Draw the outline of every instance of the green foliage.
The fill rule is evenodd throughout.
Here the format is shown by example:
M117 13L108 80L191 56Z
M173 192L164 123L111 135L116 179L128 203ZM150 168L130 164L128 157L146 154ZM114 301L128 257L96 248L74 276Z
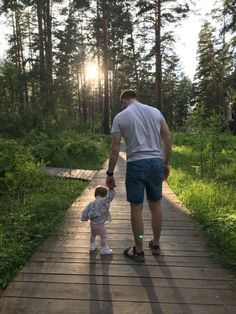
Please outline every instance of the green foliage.
M52 165L71 167L87 167L93 169L99 168L107 157L110 144L110 138L99 135L90 135L80 134L68 130L61 133L57 136L52 136L42 133L38 135L32 131L28 136L21 140L21 144L15 141L0 138L0 254L0 290L5 288L16 272L20 269L42 241L51 232L54 227L63 217L67 209L73 201L82 191L85 187L86 183L76 180L68 180L50 177L42 173L39 161L45 161Z
M25 195L16 199L12 194L0 197L0 205L1 209L0 216L0 289L4 289L15 274L25 263L38 246L43 240L61 220L70 205L78 195L82 192L85 187L86 183L76 180L69 180L47 177L49 176L38 177L34 175L34 179L39 178L40 185L36 191L28 191L27 196Z
M29 150L12 140L7 140L0 138L0 195L10 192L14 194L25 193L30 189L33 190L39 187L40 182L41 172L38 165L35 161Z
M222 116L213 112L210 117L207 117L207 112L204 106L198 106L193 112L190 122L192 129L194 130L197 137L196 148L200 155L200 169L201 177L208 177L206 176L216 177L216 173L219 159L219 153L223 147L223 144L221 140L222 122Z
M216 39L214 36L214 30L212 26L209 22L205 21L203 25L199 35L198 50L198 66L196 74L197 80L197 105L204 105L208 116L216 109L219 113L220 101L220 93L222 92L220 89L220 78L217 74L216 51Z
M233 136L225 135L217 135L217 140L221 143L217 148L217 162L215 166L215 171L211 171L212 167L210 155L208 162L204 164L204 169L203 178L200 170L201 160L201 154L199 150L199 134L192 134L174 133L174 144L171 175L168 181L171 186L186 206L190 209L192 214L199 222L211 241L215 246L222 261L227 265L236 269L236 215L235 211L236 205L236 200L234 196L236 192L236 143ZM206 147L212 147L212 140L207 134L203 134L203 140Z
M167 67L163 76L163 98L164 106L163 113L168 124L171 129L178 130L182 130L184 123L187 119L189 111L190 103L192 95L192 82L181 72L180 67L180 62L178 57L174 53L174 55L166 57Z
M31 145L31 151L38 161L42 162L49 166L59 167L87 169L100 169L105 159L108 158L108 153L110 146L110 137L99 134L81 134L71 130L67 130L55 135L48 135L44 133L38 135L33 133L23 140L25 145Z
M236 30L236 20L235 16L236 6L236 2L233 0L224 0L224 14L227 18L227 22L224 28L224 31L228 31L235 32Z

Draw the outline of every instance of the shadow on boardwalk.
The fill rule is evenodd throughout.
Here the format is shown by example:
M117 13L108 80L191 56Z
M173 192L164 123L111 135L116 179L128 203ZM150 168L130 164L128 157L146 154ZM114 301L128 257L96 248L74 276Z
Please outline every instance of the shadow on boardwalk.
M113 306L112 302L106 302L106 300L112 300L111 291L111 286L109 280L109 270L110 264L113 260L113 256L101 256L101 258L104 262L102 265L102 294L100 297L99 290L100 290L97 285L96 279L96 275L97 257L98 253L91 253L90 256L90 298L91 296L90 305L90 309L89 313L91 314L96 313L109 313L113 314ZM102 302L97 302L102 299Z

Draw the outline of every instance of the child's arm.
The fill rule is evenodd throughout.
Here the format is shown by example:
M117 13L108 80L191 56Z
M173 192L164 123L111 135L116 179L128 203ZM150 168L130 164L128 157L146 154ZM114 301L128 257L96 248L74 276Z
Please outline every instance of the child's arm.
M108 192L108 194L105 198L108 203L111 203L115 195L115 190L113 189L109 189Z
M83 210L81 218L81 221L88 221L90 217L90 204L88 204L84 210Z

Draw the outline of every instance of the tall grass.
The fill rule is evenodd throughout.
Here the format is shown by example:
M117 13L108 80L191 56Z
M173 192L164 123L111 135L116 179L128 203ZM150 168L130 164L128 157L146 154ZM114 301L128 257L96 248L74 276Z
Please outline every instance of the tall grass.
M201 158L197 143L198 137L194 134L188 134L176 133L174 136L174 143L171 174L168 181L170 185L186 206L190 209L192 214L200 223L208 236L210 241L215 247L222 262L236 270L236 142L235 137L228 135L219 135L220 147L217 152L217 162L214 173L211 174L209 160L205 159L203 177L200 169L201 165ZM209 141L205 137L204 141Z
M74 200L82 192L86 185L86 183L76 180L67 180L56 178L52 178L48 176L44 176L41 180L41 187L33 192L28 191L27 195L15 197L10 197L10 194L0 198L0 206L1 210L0 215L0 290L5 288L11 279L24 264L42 241L52 231L54 227L64 216L68 208Z
M108 152L110 144L109 138L99 135L91 135L81 134L71 131L64 131L57 135L51 136L44 134L37 135L32 133L17 142L13 140L7 140L0 137L0 290L5 288L10 281L17 272L25 263L41 242L52 231L54 227L64 216L68 208L77 196L78 197L85 187L86 183L76 180L53 178L42 173L41 166L41 162L52 166L91 169L99 169L108 156Z

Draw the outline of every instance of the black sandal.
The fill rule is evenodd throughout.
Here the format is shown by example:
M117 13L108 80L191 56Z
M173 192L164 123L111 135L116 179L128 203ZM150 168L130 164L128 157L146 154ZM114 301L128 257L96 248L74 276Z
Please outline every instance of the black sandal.
M149 248L150 248L153 255L160 255L161 252L160 247L159 245L154 245L152 240L150 241L149 242Z
M143 251L141 252L137 252L135 246L133 247L129 247L124 250L124 256L132 259L136 261L137 262L145 262L144 252Z

